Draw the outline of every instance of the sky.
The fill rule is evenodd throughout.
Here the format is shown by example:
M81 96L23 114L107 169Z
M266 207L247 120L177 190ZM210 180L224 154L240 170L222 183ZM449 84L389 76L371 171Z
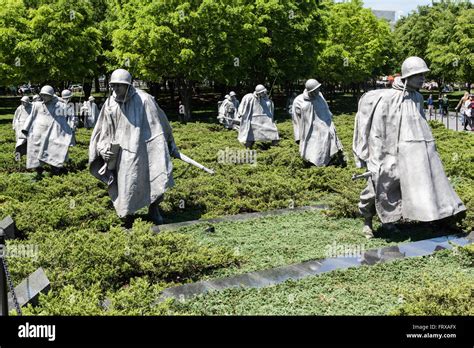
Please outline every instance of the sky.
M430 0L364 0L364 7L371 8L375 10L389 10L397 12L397 18L408 14L419 6L422 5L429 5L433 2Z
M428 5L432 4L432 0L363 0L364 4L364 7L370 8L376 10L388 10L397 12L397 19L401 16L408 15L411 11L416 10L418 6L424 5ZM342 2L345 0L336 0L336 2Z

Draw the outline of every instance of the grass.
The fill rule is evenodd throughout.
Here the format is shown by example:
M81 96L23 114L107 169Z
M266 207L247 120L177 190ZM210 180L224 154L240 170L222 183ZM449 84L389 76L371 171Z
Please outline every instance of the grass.
M441 251L432 256L393 261L393 262L327 273L297 281L288 281L282 284L260 289L229 289L200 296L182 302L175 301L173 306L174 314L187 315L387 315L393 313L403 305L406 298L414 291L423 291L424 287L433 286L441 288L455 284L460 281L473 283L474 269L465 265L459 257L450 251ZM474 314L471 306L470 315ZM467 303L472 303L472 297Z
M332 109L337 115L335 122L349 162L347 167L308 168L301 159L293 139L292 124L283 110L277 108L278 126L282 140L277 147L257 146L257 165L230 165L217 162L218 152L227 148L241 150L236 132L223 130L216 122L216 110L212 103L198 105L196 119L186 125L172 122L175 139L182 152L217 172L212 176L174 160L176 186L167 192L161 205L166 223L235 214L322 203L327 203L332 207L326 212L304 212L234 223L215 224L215 233L204 232L204 226L188 227L175 232L154 236L149 233L149 224L138 223L130 235L124 234L103 184L90 175L87 167L90 130L78 129L76 146L71 148L67 174L35 180L33 173L25 168L24 158L20 163L14 161L14 134L10 126L16 100L6 100L0 108L0 219L10 214L14 218L20 239L8 244L35 244L40 248L37 260L11 260L10 264L15 284L38 267L44 267L52 282L52 291L31 314L167 314L170 309L166 304L157 311L150 307L154 297L161 289L183 283L241 273L324 257L327 246L335 242L346 245L364 245L365 249L431 237L448 232L422 224L404 224L401 236L395 237L379 232L376 239L367 242L360 233L361 221L357 211L358 197L365 183L351 180L351 174L362 172L355 168L352 161L351 148L355 104L350 96L341 96ZM467 232L474 227L474 136L447 130L437 123L431 123L446 173L469 210L461 225ZM384 274L378 278L368 270L360 275L354 269L354 282L337 272L333 283L328 280L331 276L324 276L328 284L339 284L332 289L323 284L313 286L333 297L331 310L318 307L310 300L300 313L375 313L369 298L363 301L363 288L378 299L376 279L396 283L387 276L403 275L403 263L381 266ZM276 300L274 308L256 291L230 293L227 303L218 293L215 301L221 301L226 311L233 312L231 303L244 314L256 311L270 313L286 310L288 314L297 313L283 306L282 300L286 289L269 296L267 300ZM212 296L206 302L175 313L217 313L213 305L206 311L206 304L212 304ZM314 289L305 282L291 285L296 288L301 287L301 301L315 295ZM407 261L406 272L413 279L419 278L423 265ZM456 264L447 256L448 263L435 271L441 275L434 282L440 281L444 269L447 278ZM110 312L97 304L106 297L113 300L113 308ZM357 310L346 304L351 301L362 306ZM361 289L351 294L350 286ZM146 219L142 210L136 216ZM176 119L176 113L170 112L171 120ZM237 303L241 297L246 299L241 304Z
M357 250L366 250L444 235L450 233L445 230L437 230L427 224L420 224L400 225L401 233L395 236L385 232L377 225L376 238L367 240L361 231L363 223L361 219L340 218L336 219L327 218L322 212L299 212L270 217L252 219L247 221L218 223L213 225L214 228L211 233L208 224L197 225L181 228L177 232L191 235L202 244L208 246L219 246L233 251L240 259L239 264L215 271L202 277L206 279L227 276L291 264L326 257L330 247L334 244Z

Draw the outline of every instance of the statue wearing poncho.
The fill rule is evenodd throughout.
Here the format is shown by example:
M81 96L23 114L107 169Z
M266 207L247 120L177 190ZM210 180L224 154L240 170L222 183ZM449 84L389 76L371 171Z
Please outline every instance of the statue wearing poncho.
M218 119L220 123L224 125L224 127L228 129L232 129L234 121L235 107L233 103L232 102L230 95L226 95L224 99L220 105L218 111Z
M261 85L257 85L255 93L250 93L244 96L238 108L238 118L240 121L240 126L238 138L239 142L250 146L256 141L270 141L275 144L279 139L278 131L273 118L274 109L273 102L266 96L266 89Z
M170 155L177 151L167 117L151 95L136 89L130 85L124 100L120 100L115 93L107 99L101 110L96 124L92 134L89 150L89 158L90 170L93 175L108 185L108 191L117 213L121 218L130 215L142 208L159 202L166 190L174 185L172 174L172 164ZM107 158L107 152L119 146L119 151L115 155L115 168L104 168L104 158Z
M30 113L23 126L22 133L27 136L27 158L26 167L29 169L42 167L45 163L55 167L62 167L67 159L68 152L72 139L72 130L67 119L64 115L64 105L54 94L53 88L49 86L44 86L40 94L44 100L40 102L34 102Z
M29 97L22 97L22 104L16 109L13 120L12 125L15 132L16 140L15 152L19 152L22 155L26 154L26 136L22 132L23 126L30 113L32 109L32 105L29 101Z
M443 169L430 128L426 121L423 109L423 96L397 77L392 89L378 90L366 93L360 100L358 112L356 116L353 143L353 149L357 167L367 167L371 174L367 188L361 193L360 212L369 220L377 212L382 223L394 223L402 218L419 221L432 221L442 219L464 211L465 207L453 189Z
M91 96L88 101L84 102L84 105L82 109L84 112L84 127L88 129L90 128L94 128L98 118L99 112L97 105L94 101L95 99Z
M317 87L314 91L310 91L307 87L304 92L295 98L292 107L292 116L295 140L299 145L299 149L301 157L317 166L324 166L328 165L334 155L343 149L342 144L337 136L335 127L332 121L332 115L324 98ZM313 81L317 80L308 80L307 85Z

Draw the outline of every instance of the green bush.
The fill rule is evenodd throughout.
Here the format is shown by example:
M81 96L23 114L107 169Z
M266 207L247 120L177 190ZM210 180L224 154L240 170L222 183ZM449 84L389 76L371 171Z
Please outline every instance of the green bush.
M139 313L133 297L150 287L157 291L161 287L197 279L204 273L240 262L228 250L201 246L188 236L169 233L152 235L149 224L138 222L131 233L124 232L109 198L106 186L93 177L88 171L88 148L91 130L79 129L76 136L77 145L70 148L70 160L66 166L68 173L60 176L47 175L41 180L35 179L34 171L26 170L24 157L17 163L14 157L14 133L10 124L13 115L0 115L0 219L11 214L16 223L21 240L9 242L37 245L40 251L37 259L11 259L11 271L17 283L39 266L44 267L53 285L53 292L44 298L36 313L87 313ZM300 157L293 136L292 124L288 119L277 124L282 140L275 148L257 144L257 165L242 164L232 165L217 163L218 152L226 149L243 150L235 131L226 131L218 124L196 122L186 124L172 123L177 146L187 155L216 171L213 177L180 161L173 160L176 186L168 191L161 206L166 222L215 217L225 215L323 203L329 203L328 215L334 217L358 217L357 203L365 181L351 181L352 174L364 172L354 167L351 150L354 115L341 115L334 118L349 166L320 168L308 166ZM468 209L467 215L460 225L468 231L474 228L474 140L471 134L457 133L446 129L438 123L432 122L433 133L448 176ZM106 296L115 301L113 309L106 310L93 301L84 304L88 290L93 298L103 300ZM65 299L76 293L70 304ZM158 306L149 312L166 310ZM143 212L136 215L145 219Z
M34 307L30 305L23 309L23 315L72 315L76 316L91 315L105 315L109 316L124 315L164 315L169 314L170 303L173 301L169 300L157 303L157 299L164 287L162 284L150 284L149 280L145 278L133 278L128 285L114 292L110 291L103 293L98 285L94 285L86 289L78 289L71 285L67 285L59 291L53 291L46 295L40 295L40 306Z
M440 286L438 282L431 282L425 279L423 283L417 290L404 294L404 304L390 313L393 315L425 315L429 316L464 315L474 315L474 285L471 279L459 276L460 277L450 279L450 283L444 286Z
M20 269L32 270L31 263L35 267L44 267L54 288L60 288L70 284L79 289L85 289L97 283L103 290L110 289L117 289L127 284L131 278L146 276L151 282L185 282L197 278L201 275L216 268L229 266L239 261L231 252L219 247L199 246L191 236L178 233L164 232L156 234L151 229L151 224L137 220L134 225L133 229L128 231L118 227L111 228L108 233L98 233L92 229L79 229L75 231L38 231L29 238L28 243L38 246L39 254L35 260L27 260L27 266L23 265ZM26 261L22 259L12 259L12 268Z
M439 315L474 315L474 285L472 278L462 273L459 273L455 276L444 280L444 284L440 284L439 281L433 281L429 276L423 279L421 283L415 289L403 294L404 303L391 312L392 315L426 315L430 316ZM463 267L473 267L474 263L474 244L463 247L455 246L451 254L455 255Z

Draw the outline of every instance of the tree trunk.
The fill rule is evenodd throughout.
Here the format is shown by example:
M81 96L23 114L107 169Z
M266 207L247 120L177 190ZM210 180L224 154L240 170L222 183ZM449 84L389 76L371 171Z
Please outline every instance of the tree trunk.
M91 83L87 82L85 82L83 86L84 99L87 100L87 98L91 95L92 87Z
M98 76L94 76L95 89L94 92L96 93L100 93L100 83L99 78Z
M181 123L186 124L191 118L191 108L192 92L192 88L193 84L192 81L190 81L186 79L178 79L178 87L181 101L184 106L184 115L180 113L180 119Z
M156 101L158 99L160 88L160 84L155 82L148 82L149 90L150 94L155 97Z
M175 94L174 96L175 89L175 85L174 81L170 80L168 80L168 85L170 96L171 101L170 99L171 104L174 104L174 100Z

